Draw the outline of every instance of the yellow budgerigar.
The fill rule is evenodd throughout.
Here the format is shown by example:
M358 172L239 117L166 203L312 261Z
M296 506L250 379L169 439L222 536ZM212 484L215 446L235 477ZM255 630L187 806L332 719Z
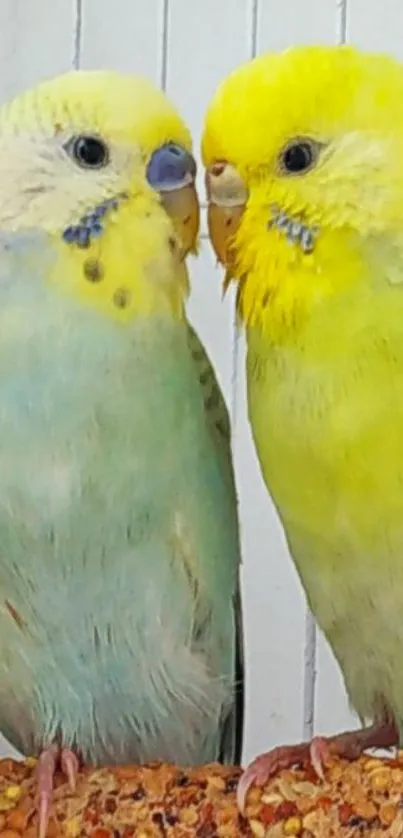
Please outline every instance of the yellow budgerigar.
M226 266L226 281L237 280L237 311L246 328L248 410L262 472L285 529L288 544L311 607L340 664L351 703L367 728L272 752L255 760L243 776L238 794L242 806L250 782L263 783L272 770L311 757L319 772L328 750L349 757L371 746L392 746L403 739L403 107L403 65L385 55L364 53L349 46L332 47L306 46L261 56L234 71L218 88L206 115L203 148L209 203L210 234L218 257Z
M243 695L241 614L238 576L240 557L237 508L227 409L209 358L186 316L188 277L185 256L198 245L199 207L195 187L196 168L189 131L164 94L144 79L104 71L67 73L17 97L0 111L0 730L21 753L38 755L39 835L45 835L55 768L59 765L75 787L79 759L99 764L160 760L189 764L217 761L239 764L242 739Z

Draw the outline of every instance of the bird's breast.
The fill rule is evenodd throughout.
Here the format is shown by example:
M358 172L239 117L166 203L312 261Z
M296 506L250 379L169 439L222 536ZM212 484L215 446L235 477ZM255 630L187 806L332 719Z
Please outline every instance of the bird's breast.
M177 430L186 419L183 403L183 391L189 370L184 353L185 342L179 329L168 320L156 323L144 318L137 323L121 325L46 288L17 288L0 300L0 527L3 540L17 522L29 538L80 529L86 531L84 509L89 520L106 509L117 516L122 496L140 494L139 485L152 506L160 502L161 482L149 467L149 463L167 458L166 435Z
M0 310L0 716L5 735L20 748L32 748L55 735L61 719L66 742L80 741L86 754L96 758L132 758L173 753L165 720L180 712L177 696L204 693L211 681L206 669L188 647L194 619L194 594L175 545L180 536L175 512L189 495L189 480L196 491L195 505L206 498L194 465L211 453L203 434L204 418L182 332L165 321L156 325L139 323L131 330L64 300L57 306L57 297L33 294L30 299L16 297ZM155 727L158 735L150 751L146 746ZM183 759L191 757L191 745L184 743ZM194 459L189 439L194 430ZM119 708L111 719L110 706ZM193 537L193 517L188 524Z
M403 450L401 444L403 428L403 366L391 362L384 350L385 343L375 339L363 347L353 343L343 347L341 326L341 351L330 359L313 357L303 346L272 354L258 339L250 340L248 358L248 396L251 425L264 477L288 532L297 531L310 540L324 532L330 545L332 539L339 552L359 552L366 548L382 553L388 543L403 545L401 520L402 512Z

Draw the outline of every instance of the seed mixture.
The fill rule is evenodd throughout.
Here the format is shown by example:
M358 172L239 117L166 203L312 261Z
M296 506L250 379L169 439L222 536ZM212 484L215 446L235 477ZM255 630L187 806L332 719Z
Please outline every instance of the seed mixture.
M191 838L281 838L288 836L303 838L403 838L403 753L394 759L380 759L364 756L352 763L334 760L326 769L326 782L320 781L309 766L281 772L262 789L251 788L244 817L237 812L235 793L240 770L214 764L187 770L166 764L82 769L74 796L61 776L57 784L47 838ZM0 763L0 838L37 838L37 821L35 802L35 759L19 762L4 758Z

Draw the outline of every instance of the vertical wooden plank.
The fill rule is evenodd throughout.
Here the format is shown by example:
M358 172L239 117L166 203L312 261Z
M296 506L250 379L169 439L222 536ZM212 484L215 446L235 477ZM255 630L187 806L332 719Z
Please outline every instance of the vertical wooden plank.
M344 684L342 673L324 636L318 631L317 657L318 669L315 709L315 732L320 735L329 735L343 731L356 729L359 725L359 720L350 707Z
M29 86L33 85L45 78L70 69L74 63L74 51L76 16L76 3L71 0L33 0L29 3L24 0L0 0L0 101L2 102ZM0 734L0 756L17 756L16 752Z
M346 43L347 39L347 23L348 7L349 3L348 0L336 0L337 17L336 28L336 43L341 44Z
M81 66L86 69L104 68L136 73L146 76L158 84L160 80L161 43L163 20L163 0L116 0L112 2L96 0L84 0L82 19L82 33Z
M0 100L4 101L23 89L49 76L68 70L73 64L74 27L76 11L73 0L6 0L1 0L0 5Z
M240 0L236 3L231 0L204 0L198 4L197 13L193 4L183 0L170 0L168 19L168 54L167 91L172 97L190 124L196 138L200 137L205 108L219 81L232 69L248 57L248 9L247 0Z
M258 48L260 52L283 49L291 45L307 43L334 43L336 30L336 0L306 0L290 2L280 9L277 0L259 0L258 29Z
M354 0L350 0L348 5L347 28L348 40L353 44L361 48L374 51L387 51L399 59L403 59L403 6L396 0Z

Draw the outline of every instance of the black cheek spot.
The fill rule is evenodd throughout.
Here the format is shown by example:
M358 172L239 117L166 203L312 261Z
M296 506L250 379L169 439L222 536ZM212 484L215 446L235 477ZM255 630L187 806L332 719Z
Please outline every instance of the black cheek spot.
M104 271L102 265L98 260L92 259L88 259L84 264L84 274L86 279L91 282L95 283L101 281L104 275Z
M121 288L115 291L113 298L114 305L118 308L123 309L127 308L130 302L131 297L130 293L127 289Z

